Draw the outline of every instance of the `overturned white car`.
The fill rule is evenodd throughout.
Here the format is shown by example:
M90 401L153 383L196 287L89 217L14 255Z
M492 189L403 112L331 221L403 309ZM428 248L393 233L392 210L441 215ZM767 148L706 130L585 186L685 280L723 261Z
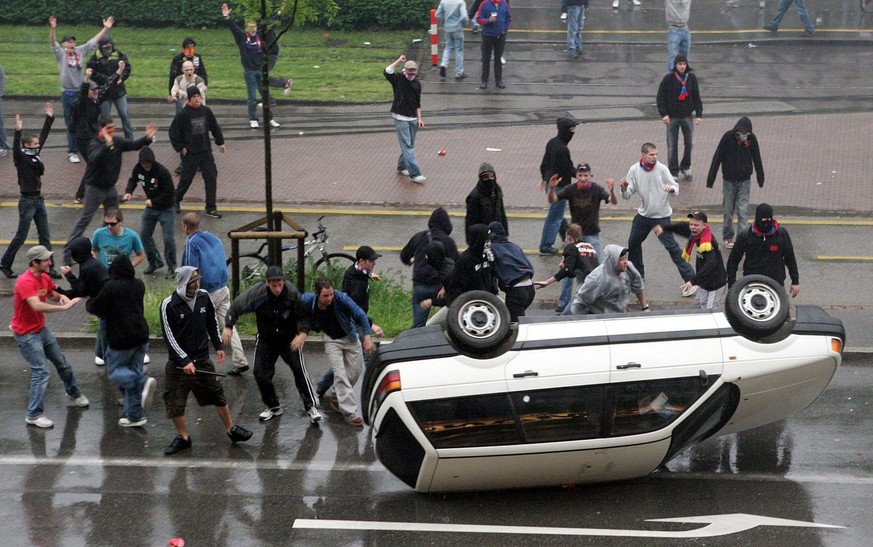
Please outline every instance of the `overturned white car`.
M646 476L688 446L710 437L749 429L788 417L812 404L828 385L840 363L846 333L841 322L815 306L796 306L796 317L789 320L787 298L781 286L760 275L739 279L729 292L725 312L665 312L573 317L529 317L510 325L504 304L488 292L469 292L452 303L446 327L434 326L403 332L393 343L383 345L365 373L362 404L379 459L393 474L420 492L479 490L611 481Z

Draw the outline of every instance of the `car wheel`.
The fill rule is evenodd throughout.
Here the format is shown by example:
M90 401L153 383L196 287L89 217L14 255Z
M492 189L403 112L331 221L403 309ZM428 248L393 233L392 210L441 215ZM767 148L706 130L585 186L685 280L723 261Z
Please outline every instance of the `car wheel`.
M728 321L735 330L744 337L758 339L772 335L780 329L788 318L789 313L788 298L784 288L775 281L768 277L760 275L750 275L737 280L728 292L725 308Z
M487 353L495 349L506 339L510 329L510 323L509 312L505 305L497 296L485 291L471 291L461 295L453 301L449 307L448 316L448 331L451 339L462 350L477 354Z

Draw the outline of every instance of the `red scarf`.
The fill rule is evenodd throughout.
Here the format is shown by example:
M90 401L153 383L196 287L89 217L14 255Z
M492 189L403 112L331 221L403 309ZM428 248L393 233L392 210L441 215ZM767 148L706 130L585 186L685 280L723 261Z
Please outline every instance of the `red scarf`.
M685 262L690 262L691 253L695 244L698 246L698 253L708 252L713 250L712 237L710 226L706 225L701 233L697 236L692 235L688 241L682 255Z
M640 162L640 165L644 171L648 172L652 171L657 163L658 162L655 162L651 164L647 164L644 162L645 156L646 155L642 155Z
M678 96L678 101L683 101L687 99L689 95L687 89L687 85L688 73L687 70L683 78L678 73L674 72L675 77L681 84L681 88L680 93Z

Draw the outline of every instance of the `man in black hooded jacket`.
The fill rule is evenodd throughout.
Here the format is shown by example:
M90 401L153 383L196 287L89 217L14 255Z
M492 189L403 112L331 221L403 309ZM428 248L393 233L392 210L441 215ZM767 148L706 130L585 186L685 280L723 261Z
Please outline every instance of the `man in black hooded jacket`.
M553 175L558 174L561 180L555 190L556 192L572 182L576 174L575 166L572 160L568 146L574 135L577 126L581 121L570 118L558 118L557 123L558 134L548 141L540 166L541 178L540 189L549 192L548 182ZM558 254L558 249L554 247L555 238L560 233L563 240L567 223L564 217L567 201L562 199L550 204L548 213L544 223L539 249L540 254Z
M438 241L442 243L445 249L445 256L455 262L459 256L456 244L450 236L452 229L451 221L446 210L441 207L433 211L428 222L428 229L417 233L410 239L401 251L400 257L402 262L413 267L412 277L413 287L412 301L413 319L412 329L425 326L429 314L429 310L422 308L420 304L425 299L434 298L443 286L438 273L429 263L426 256L426 249L431 241Z
M476 186L469 194L466 199L465 236L472 225L477 224L487 225L495 221L501 224L508 236L508 223L503 202L503 192L496 179L496 173L493 166L487 162L480 165L478 174L479 178ZM469 236L467 240L469 245Z
M787 269L791 279L789 291L792 297L799 295L799 273L791 239L786 229L780 226L773 216L773 207L763 202L756 209L754 223L746 230L740 232L727 262L727 275L728 287L732 286L736 279L739 262L745 257L743 264L743 276L757 274L766 276L784 285Z
M61 272L72 287L68 290L58 289L56 290L69 298L90 297L86 304L86 310L91 313L91 300L98 295L103 286L109 279L107 268L96 258L92 254L92 244L90 239L84 236L79 236L70 241L67 247L73 260L79 264L79 277L73 274L71 267L66 265L61 267ZM95 364L101 366L105 364L104 355L106 340L105 322L101 319L98 323L97 335L95 341Z

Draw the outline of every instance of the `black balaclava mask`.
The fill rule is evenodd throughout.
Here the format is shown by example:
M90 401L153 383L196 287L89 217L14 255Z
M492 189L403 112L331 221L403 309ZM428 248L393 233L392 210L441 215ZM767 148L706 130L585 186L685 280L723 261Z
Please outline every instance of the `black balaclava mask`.
M755 220L754 222L757 229L762 233L768 233L774 227L773 208L769 205L765 203L762 203L757 206L755 214ZM766 221L761 219L768 219Z

